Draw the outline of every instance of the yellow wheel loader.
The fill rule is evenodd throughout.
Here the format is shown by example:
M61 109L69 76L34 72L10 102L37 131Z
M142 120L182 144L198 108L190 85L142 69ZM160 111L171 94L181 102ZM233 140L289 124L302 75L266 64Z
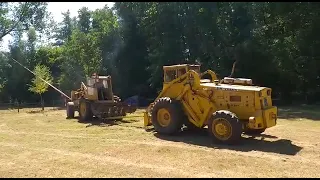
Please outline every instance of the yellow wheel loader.
M184 124L188 128L202 128L208 125L208 131L210 136L216 143L233 144L239 142L242 133L258 134L264 132L265 129L276 125L277 117L277 107L272 105L271 92L271 88L254 86L251 79L237 78L226 78L219 80L213 71L208 70L203 73L200 72L200 65L184 64L163 67L164 75L163 89L153 103L150 104L144 114L144 127L153 125L155 130L159 133L164 134L173 134L179 132ZM202 78L208 76L210 78Z
M97 117L101 119L121 119L126 116L126 113L131 113L135 112L137 108L134 106L129 105L121 101L121 99L113 94L111 76L99 76L95 74L87 78L87 86L82 81L80 89L75 91L71 91L71 101L67 103L67 118L73 118L76 110L78 111L80 120L90 120L93 116Z

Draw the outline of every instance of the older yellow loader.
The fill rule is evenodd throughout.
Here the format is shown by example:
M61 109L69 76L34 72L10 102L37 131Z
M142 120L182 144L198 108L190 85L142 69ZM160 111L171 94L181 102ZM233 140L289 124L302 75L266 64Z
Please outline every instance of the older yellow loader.
M126 113L131 113L135 112L137 108L134 106L129 105L125 102L121 102L121 99L113 94L111 76L99 76L95 74L91 77L87 77L87 86L82 81L80 89L75 91L71 91L71 101L67 103L67 118L73 118L75 111L78 111L79 113L80 120L90 120L94 116L95 116L101 119L121 119L126 116Z
M277 119L277 107L272 105L271 92L271 88L254 86L251 79L235 78L225 78L219 81L214 71L208 70L203 73L200 72L200 65L182 64L182 65L163 66L164 76L163 89L153 103L151 103L144 114L144 127L153 125L157 132L163 134L173 134L181 130L182 126L185 125L190 128L202 128L207 125L209 134L215 142L227 144L233 144L239 142L242 133L259 134L265 131L265 129L275 126ZM203 75L209 75L210 79L203 79Z

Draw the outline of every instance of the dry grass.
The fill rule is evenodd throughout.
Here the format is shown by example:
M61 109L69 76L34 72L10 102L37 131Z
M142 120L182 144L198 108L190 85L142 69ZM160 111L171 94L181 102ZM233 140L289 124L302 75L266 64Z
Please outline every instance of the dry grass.
M296 109L282 110L281 117L289 117L290 120L280 119L277 126L269 129L260 137L244 137L242 145L231 147L211 144L205 132L194 133L188 132L182 132L176 136L161 136L150 130L146 131L142 127L142 109L122 121L105 123L97 122L79 122L75 119L69 120L65 119L65 111L48 109L43 113L31 112L31 109L23 109L19 114L13 110L2 110L0 118L0 177L320 177L319 171L320 167L320 120L316 113L307 119L309 113L295 113Z

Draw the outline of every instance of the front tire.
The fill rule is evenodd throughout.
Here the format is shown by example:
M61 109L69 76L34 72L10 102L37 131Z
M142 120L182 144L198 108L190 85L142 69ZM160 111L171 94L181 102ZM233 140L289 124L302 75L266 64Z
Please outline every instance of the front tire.
M74 118L75 110L74 103L72 102L68 102L66 105L67 120L68 119Z
M172 100L171 98L167 97L162 97L155 102L151 112L152 114L152 123L156 131L162 134L173 134L181 130L183 124L184 116L181 106L178 101Z
M234 144L238 143L241 137L242 131L242 125L238 118L234 113L227 111L218 111L214 113L209 121L208 128L209 134L212 138L214 142L224 144Z
M80 100L79 109L79 116L81 121L87 121L92 119L93 115L91 110L91 106L90 102L89 102L85 100Z

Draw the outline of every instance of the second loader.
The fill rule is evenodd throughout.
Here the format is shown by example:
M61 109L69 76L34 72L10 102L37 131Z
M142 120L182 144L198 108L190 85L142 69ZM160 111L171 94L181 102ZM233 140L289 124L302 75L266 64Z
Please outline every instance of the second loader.
M90 120L94 116L95 116L101 119L121 119L126 116L127 113L132 113L136 111L136 106L132 106L124 102L121 102L121 99L113 94L111 76L100 76L95 73L90 77L87 78L87 86L82 81L80 89L75 91L71 91L71 101L67 103L67 118L73 118L75 111L78 111L79 113L80 120Z
M208 70L203 73L200 72L200 65L186 64L179 64L181 65L163 66L164 76L163 89L153 103L151 103L144 114L144 127L153 125L157 132L163 134L173 134L179 132L184 124L188 128L202 128L208 125L208 131L210 136L215 142L229 144L238 143L242 133L253 134L259 134L263 132L268 128L275 126L277 122L277 107L272 105L271 92L271 88L254 86L251 79L237 78L226 78L219 80L213 71ZM209 75L209 79L202 78L206 75Z

